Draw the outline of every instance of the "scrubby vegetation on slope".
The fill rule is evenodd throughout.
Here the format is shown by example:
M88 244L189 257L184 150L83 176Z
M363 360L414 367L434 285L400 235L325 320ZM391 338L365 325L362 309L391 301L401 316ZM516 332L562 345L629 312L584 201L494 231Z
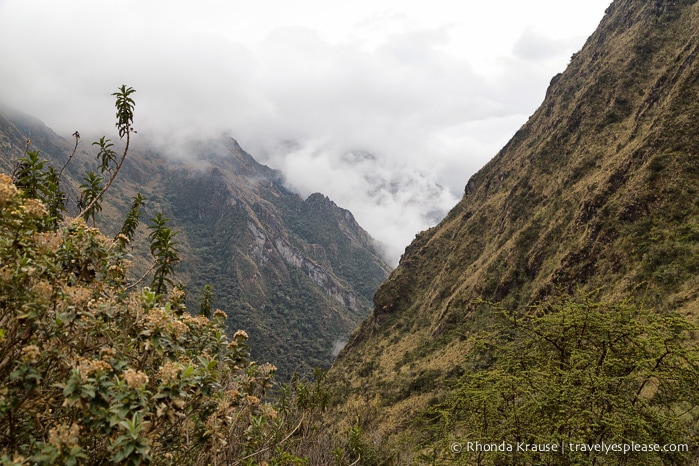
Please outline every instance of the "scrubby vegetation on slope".
M351 434L337 441L321 433L318 420L328 401L320 370L314 383L297 380L282 386L274 385L275 365L251 360L247 332L240 330L228 337L225 312L211 309L211 298L202 301L199 315L191 315L185 307L185 293L171 278L178 259L175 233L160 214L154 219L149 240L153 261L151 287L128 281L129 245L139 224L140 196L136 197L119 234L113 240L87 224L107 187L116 175L129 147L118 159L106 143L99 146L106 186L93 174L83 187L81 217L66 219L59 173L39 158L39 152L26 151L12 177L0 173L0 465L108 464L269 465L348 464L362 454ZM130 119L119 119L120 135L129 135Z
M416 423L441 448L435 449L448 464L526 464L553 465L593 464L680 464L688 461L698 438L699 396L695 383L699 378L699 352L690 337L698 328L680 316L662 316L627 303L604 303L584 294L575 300L563 299L539 306L523 314L510 312L484 303L500 320L489 332L478 332L469 339L470 350L465 355L467 376L452 379L452 391L442 400L435 400ZM512 451L461 451L455 457L449 447L465 441L486 443L499 442L514 446ZM611 451L575 451L569 445L596 445L615 445ZM520 451L514 447L518 444L537 446L535 450ZM643 445L643 451L628 451L632 442ZM647 446L656 444L667 451L649 451ZM548 448L556 444L555 452Z
M161 463L200 464L230 464L279 440L284 431L279 412L261 399L269 386L275 367L250 363L245 333L240 331L230 340L226 335L221 311L211 319L183 312L179 289L163 300L147 288L132 292L125 291L126 257L119 245L78 219L54 228L43 203L31 198L23 198L8 176L0 174L0 306L0 446L4 462L52 464L99 464L106 461L136 464L155 459Z
M499 153L466 183L463 198L439 225L419 234L406 250L398 267L374 295L374 311L353 334L328 375L336 397L337 419L344 419L350 403L367 407L362 428L380 441L386 441L405 454L400 461L430 463L435 457L469 463L468 459L452 454L440 436L425 436L424 424L413 425L414 418L445 402L463 411L435 422L468 425L473 406L457 402L475 378L487 376L493 384L508 377L521 383L522 372L495 377L504 368L490 358L476 371L471 363L474 334L497 332L501 316L482 301L495 302L519 317L559 300L578 306L576 294L580 290L616 310L621 302L653 313L658 319L675 318L696 322L699 317L699 201L699 135L697 131L699 79L699 3L695 1L653 1L619 0L612 2L598 28L562 74L553 78L542 105ZM646 461L676 461L671 458L621 459L588 457L589 464L642 464ZM549 370L548 362L556 359L556 348L550 346L542 363L519 368L527 374ZM690 461L695 461L697 440L692 427L675 441L694 445ZM486 460L481 464L528 464L526 460L511 457ZM590 422L580 410L570 410L569 424ZM544 427L556 418L538 419L541 435L552 436ZM493 429L491 441L504 441L506 430ZM498 424L504 414L494 409L486 420ZM493 355L504 359L515 347L509 345ZM683 397L682 387L657 393ZM517 392L516 401L530 407L524 393ZM639 441L646 434L628 432L628 439ZM667 342L677 345L685 338L679 334ZM543 405L560 406L560 400L548 399ZM696 335L686 335L696 346ZM686 382L696 391L696 380ZM652 339L652 325L645 336Z

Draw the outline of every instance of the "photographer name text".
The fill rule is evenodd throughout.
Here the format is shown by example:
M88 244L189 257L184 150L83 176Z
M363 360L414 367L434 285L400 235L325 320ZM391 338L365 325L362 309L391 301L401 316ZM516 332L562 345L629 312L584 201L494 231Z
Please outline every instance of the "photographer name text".
M473 442L469 441L464 443L454 442L451 446L451 451L458 454L464 452L533 452L552 453L583 452L597 452L605 454L616 453L627 454L641 452L686 452L690 447L686 444L671 444L661 445L657 444L625 443L594 443L590 444L584 443L526 443L522 442L514 443L503 442L485 443L477 441Z

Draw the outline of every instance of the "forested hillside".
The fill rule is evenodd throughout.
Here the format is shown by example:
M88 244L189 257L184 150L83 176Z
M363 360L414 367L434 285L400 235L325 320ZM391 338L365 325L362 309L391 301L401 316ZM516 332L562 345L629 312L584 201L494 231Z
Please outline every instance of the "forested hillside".
M95 214L95 224L107 234L117 234L138 193L144 198L140 211L143 228L138 229L129 250L135 263L130 272L134 281L148 273L150 252L147 237L152 218L160 212L177 235L173 238L180 259L174 280L184 285L190 311L197 313L205 285L210 285L214 306L227 309L229 328L244 328L249 332L255 358L277 363L280 378L288 380L293 372L309 376L314 367L328 368L337 352L353 329L370 311L373 292L387 276L389 268L379 254L372 239L357 223L352 215L318 192L305 200L285 187L282 173L258 163L231 138L189 141L171 149L175 154L153 149L146 135L134 134L128 157ZM0 162L7 174L16 169L18 161L28 151L39 151L37 162L46 160L45 167L53 166L57 172L70 160L64 171L61 187L65 192L67 213L75 215L86 173L95 170L99 146L92 143L101 139L85 136L71 140L60 137L35 118L5 108L0 118ZM112 151L123 148L123 140L107 137Z

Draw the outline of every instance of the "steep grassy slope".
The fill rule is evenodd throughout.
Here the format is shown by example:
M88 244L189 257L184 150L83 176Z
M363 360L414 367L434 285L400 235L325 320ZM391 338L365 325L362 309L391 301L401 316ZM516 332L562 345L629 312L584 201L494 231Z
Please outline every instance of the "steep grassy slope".
M573 292L579 287L611 300L630 297L660 312L674 310L696 318L699 314L699 131L699 5L693 1L660 1L618 0L612 3L599 27L563 73L553 78L542 106L489 163L468 181L462 200L437 227L421 233L406 250L398 267L376 293L373 313L352 336L330 373L339 394L336 414L361 412L365 426L378 437L415 438L410 422L424 405L442 400L448 392L446 381L463 374L467 335L489 328L493 321L487 306L478 305L478 299L502 302L506 309L519 310L554 295Z
M171 220L171 226L180 232L176 237L182 260L177 269L179 279L187 286L189 311L197 313L200 293L205 283L211 284L216 298L214 304L227 312L230 326L248 331L256 360L274 362L281 378L286 380L294 371L309 374L314 366L327 367L352 330L370 311L372 293L387 276L389 269L373 247L373 240L357 223L350 212L337 206L323 195L315 194L305 200L284 187L281 173L258 163L231 138L201 141L179 148L180 159L166 158L163 154L143 149L136 140L117 180L105 195L104 208L97 218L97 225L109 235L118 232L134 195L139 191L147 197L142 227L130 251L136 260L131 274L134 281L148 270L147 220L160 211ZM59 137L37 120L11 111L0 116L0 159L3 171L9 173L25 149L26 138L59 170L72 150L71 142ZM84 172L95 169L95 151L87 138L83 138L60 186L67 192L66 204L70 214L75 215L79 183Z

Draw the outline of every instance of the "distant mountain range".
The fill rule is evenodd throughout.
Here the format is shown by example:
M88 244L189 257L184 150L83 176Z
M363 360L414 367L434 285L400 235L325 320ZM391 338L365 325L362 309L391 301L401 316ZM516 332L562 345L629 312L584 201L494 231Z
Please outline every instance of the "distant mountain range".
M137 135L122 170L105 198L104 210L97 216L97 225L109 235L118 231L134 195L140 191L146 198L146 211L132 251L135 262L132 275L135 279L148 269L147 219L160 212L171 219L171 226L180 232L177 237L182 261L176 270L188 293L188 307L196 314L202 288L207 283L213 286L215 306L226 311L231 330L244 329L249 333L254 359L274 363L282 380L294 373L308 374L314 366L327 368L353 329L370 311L373 292L387 276L390 269L375 249L372 238L359 226L350 212L340 207L318 192L305 199L284 187L283 174L257 162L230 137L190 142L177 149L177 157L139 145ZM27 138L31 140L30 149L41 149L41 155L59 170L72 150L72 141L61 138L37 119L9 109L0 109L0 169L9 173L24 152ZM95 168L95 152L90 145L91 139L84 138L79 144L77 154L67 169L68 181L63 183L69 209L74 215L80 175Z

